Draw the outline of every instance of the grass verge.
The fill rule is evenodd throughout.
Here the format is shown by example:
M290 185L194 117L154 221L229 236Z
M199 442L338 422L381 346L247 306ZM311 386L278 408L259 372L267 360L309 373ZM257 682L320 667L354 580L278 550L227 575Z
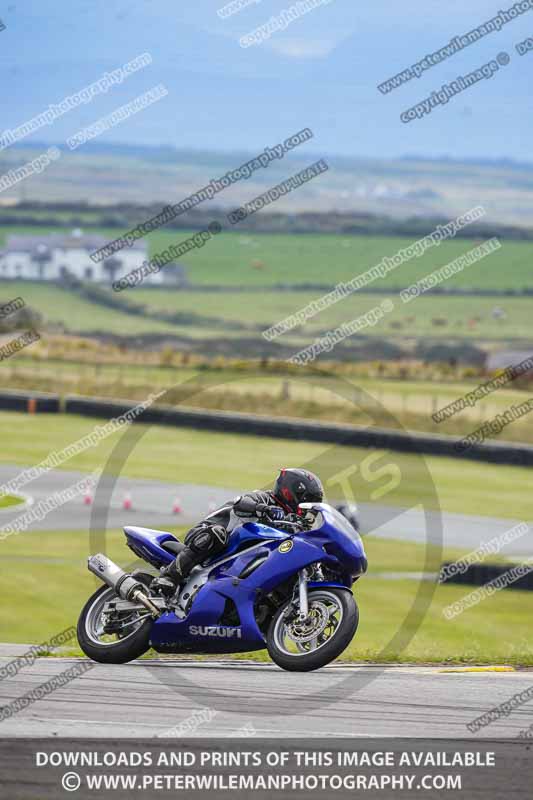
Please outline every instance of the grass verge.
M7 495L0 496L0 509L7 508L13 506L19 505L24 503L24 498L18 496L12 495L7 494Z

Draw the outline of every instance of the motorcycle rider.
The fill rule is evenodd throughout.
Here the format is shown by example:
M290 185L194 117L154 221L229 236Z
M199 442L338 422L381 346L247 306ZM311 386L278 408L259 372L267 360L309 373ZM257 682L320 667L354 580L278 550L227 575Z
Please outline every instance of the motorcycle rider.
M234 528L244 522L259 521L283 526L283 520L298 514L298 504L308 502L323 502L323 488L319 478L307 470L291 468L281 469L272 491L263 491L257 490L237 497L209 515L201 522L189 530L184 540L185 548L179 552L175 560L161 571L161 579L170 579L175 586L187 578L193 567L217 555L222 554L228 543L230 535Z

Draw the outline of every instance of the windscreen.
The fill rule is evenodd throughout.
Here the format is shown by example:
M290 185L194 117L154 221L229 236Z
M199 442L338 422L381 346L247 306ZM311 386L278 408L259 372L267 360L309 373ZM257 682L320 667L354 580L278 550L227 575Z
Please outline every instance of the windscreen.
M338 529L342 531L351 537L359 539L359 535L350 522L336 509L326 504L316 504L311 508L319 509L313 524L310 530L318 530L323 527L326 519Z

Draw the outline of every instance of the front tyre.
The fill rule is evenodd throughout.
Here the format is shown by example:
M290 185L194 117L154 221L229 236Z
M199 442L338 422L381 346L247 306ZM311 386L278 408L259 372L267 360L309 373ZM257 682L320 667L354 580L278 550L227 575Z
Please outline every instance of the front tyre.
M149 614L142 612L124 612L111 626L105 615L104 610L106 603L116 597L114 590L106 586L101 586L89 599L82 610L77 627L77 636L80 647L87 656L96 662L117 664L129 662L143 655L149 648L149 638L153 620Z
M267 646L269 654L273 661L285 670L292 671L310 671L321 668L335 659L346 649L356 632L359 620L358 606L350 590L328 587L323 589L317 588L308 593L309 611L307 618L300 620L297 613L292 610L292 601L289 601L279 608L272 619L267 634Z

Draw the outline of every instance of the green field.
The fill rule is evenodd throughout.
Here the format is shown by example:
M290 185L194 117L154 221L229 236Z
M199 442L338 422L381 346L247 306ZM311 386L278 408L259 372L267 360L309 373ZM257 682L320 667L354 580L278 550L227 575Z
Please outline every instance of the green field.
M530 596L528 592L506 590L496 594L450 621L443 616L442 609L470 592L469 587L445 585L436 587L426 582L421 586L417 580L407 578L396 580L380 578L378 573L422 571L425 560L431 570L439 570L439 552L419 545L365 537L365 545L369 559L369 571L353 588L360 610L360 626L355 638L342 658L350 660L429 662L459 662L533 664L530 630ZM76 623L81 607L99 583L86 569L86 558L90 548L87 532L27 533L3 541L0 574L3 590L12 600L11 606L0 604L0 640L6 642L40 643ZM122 532L112 531L107 534L106 551L109 557L126 567L131 563L131 552L126 548ZM429 606L421 599L419 613L407 624L407 615L420 589ZM405 624L404 648L387 646L400 627ZM68 647L69 652L78 653L77 644L74 640ZM457 558L460 551L446 552L446 558ZM266 650L251 656L267 660ZM14 606L17 610L16 619L11 613Z
M114 298L144 303L155 316L135 316L91 302L58 287L26 282L0 282L6 301L18 295L42 313L45 323L73 333L104 332L126 335L171 334L195 341L222 338L234 343L235 354L246 355L246 337L265 345L260 332L320 297L324 291L304 289L311 284L329 286L349 280L413 243L408 237L347 236L314 234L246 234L229 230L206 243L204 247L186 254L181 261L187 270L190 283L197 287L224 287L226 291L192 291L135 287ZM413 258L373 284L377 290L389 289L396 309L373 327L364 329L364 336L384 338L395 341L455 339L477 340L484 344L503 342L519 344L531 342L530 312L533 305L533 297L425 296L403 305L397 292L476 246L478 240L452 239L428 250L421 258ZM474 290L521 291L533 287L530 265L531 242L504 241L499 251L447 280L444 287ZM385 300L386 295L356 293L310 319L306 324L275 340L298 349L322 332L355 319ZM188 237L192 231L157 231L145 237L152 255ZM168 323L157 318L157 311L197 314L189 323ZM0 230L0 245L9 233L45 234L45 230L33 227L16 226ZM98 231L111 241L119 236L118 230L104 229ZM493 318L494 306L503 307L506 319ZM231 323L245 324L246 329L236 329ZM280 289L284 286L303 288L297 291Z
M531 315L533 308L533 297L511 298L421 296L414 302L403 304L397 294L384 295L367 293L348 297L320 313L278 340L282 342L297 335L311 336L353 320L390 298L395 305L395 310L375 326L363 331L368 336L396 336L404 338L461 338L490 340L531 339ZM266 328L303 308L312 301L320 297L320 292L290 291L236 292L232 294L204 291L189 291L161 289L145 289L139 287L132 290L131 297L152 309L173 312L193 311L201 315L221 318ZM506 319L494 319L492 312L497 305L507 314Z
M0 282L0 297L2 302L6 302L5 298L11 299L21 295L25 303L41 313L46 323L63 326L69 331L74 332L103 331L120 334L153 333L175 333L175 327L166 323L134 316L87 301L67 290L55 285L48 285L26 281L12 281L5 283Z
M333 284L342 280L348 280L413 243L413 239L396 237L354 237L330 235L308 235L242 234L235 232L227 232L210 241L200 250L188 255L181 260L189 269L190 280L195 284L205 284L231 286L271 286L275 284ZM447 285L468 288L494 289L511 288L520 289L533 286L530 265L531 243L506 242L500 250L447 281ZM477 246L478 240L459 240L445 241L438 247L430 249L420 258L408 262L379 282L379 286L403 288ZM148 237L152 254L186 238L190 233L159 231ZM117 231L105 231L113 239L118 237Z
M391 257L414 242L414 237L391 237L288 234L251 234L232 231L223 233L206 243L204 247L188 253L180 261L187 267L190 281L195 285L267 287L277 285L332 284L350 279L377 264L386 256ZM500 250L448 280L446 286L453 287L487 289L521 289L533 286L530 264L531 242L504 241ZM376 283L379 287L402 288L446 264L479 244L479 240L453 239L430 249L421 257L407 262ZM172 243L177 244L191 235L192 231L177 231L159 230L147 236L151 255L165 249ZM0 230L0 246L9 233L44 234L43 228L16 226ZM115 229L100 229L100 233L111 241L119 237L121 232Z
M252 337L262 342L261 331L295 313L322 295L319 291L230 291L224 292L134 288L124 293L125 298L144 304L154 316L148 317L128 314L120 309L109 308L82 298L58 286L25 281L15 281L2 284L0 280L0 302L6 302L16 296L22 296L26 303L41 313L46 325L60 326L68 332L81 334L98 331L125 335L150 333L161 334L167 333L192 339L235 339L235 353L244 355L239 339ZM402 340L454 340L463 339L483 342L514 342L518 347L532 341L530 321L533 297L448 297L422 296L414 302L403 304L397 294L384 295L367 293L355 295L344 299L275 340L275 343L293 346L295 350L323 332L358 318L387 299L392 299L395 309L377 324L364 330L364 336ZM158 312L175 313L193 313L199 317L188 324L166 322L157 318ZM492 312L497 306L506 313L505 319L495 319ZM231 323L244 324L244 329L231 327Z
M6 508L18 505L23 503L25 501L20 497L16 496L7 494L9 495L0 495L0 509Z

